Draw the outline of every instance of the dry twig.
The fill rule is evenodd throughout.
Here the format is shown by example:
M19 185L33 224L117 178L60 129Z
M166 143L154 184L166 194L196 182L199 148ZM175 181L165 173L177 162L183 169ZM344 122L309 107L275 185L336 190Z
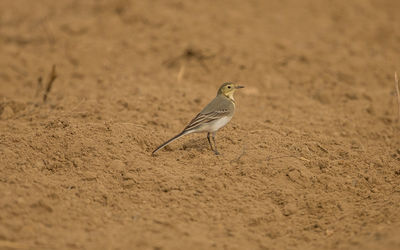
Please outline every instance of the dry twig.
M285 155L283 156L272 157L268 156L266 160L268 161L276 159L285 158L293 158L304 161L309 162L311 161L303 157L299 157L290 155Z
M177 78L177 82L180 83L183 78L185 71L185 64L182 64L178 73Z
M57 66L53 65L52 70L49 77L49 80L46 86L45 92L43 96L43 102L45 103L47 100L48 95L51 90L53 83L57 77L56 71L56 67Z
M244 155L246 151L245 150L245 146L243 146L241 154L235 159L231 160L230 163L236 162L240 162L239 161L243 155Z
M38 97L40 92L41 92L42 88L42 84L43 80L41 76L38 78L38 82L37 89L35 94L35 98L36 98Z
M323 151L323 152L328 153L328 150L320 145L321 144L317 144L317 147Z

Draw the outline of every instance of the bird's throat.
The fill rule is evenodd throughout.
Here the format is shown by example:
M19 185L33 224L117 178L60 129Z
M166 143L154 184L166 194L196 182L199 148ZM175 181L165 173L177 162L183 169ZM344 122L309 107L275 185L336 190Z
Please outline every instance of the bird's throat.
M235 100L233 96L233 92L231 92L224 95L229 99L235 104Z

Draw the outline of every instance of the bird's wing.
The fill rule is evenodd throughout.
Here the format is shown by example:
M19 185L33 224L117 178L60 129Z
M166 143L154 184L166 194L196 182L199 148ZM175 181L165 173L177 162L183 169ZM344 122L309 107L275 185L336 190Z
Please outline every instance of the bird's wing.
M175 136L164 143L152 152L152 154L155 154L156 152L164 147L173 141L181 137L194 131L191 130L194 129L199 126L203 124L211 122L219 119L230 114L229 110L227 109L221 109L221 110L209 112L210 113L199 113L185 128L181 133Z
M189 131L203 124L204 124L217 120L226 116L230 113L228 109L222 109L220 110L214 111L207 113L200 113L187 125L183 131Z

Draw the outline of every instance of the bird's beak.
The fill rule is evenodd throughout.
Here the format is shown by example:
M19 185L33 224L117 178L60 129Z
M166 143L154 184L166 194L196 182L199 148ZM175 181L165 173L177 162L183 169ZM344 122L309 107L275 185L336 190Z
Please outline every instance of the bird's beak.
M236 85L235 88L237 89L244 88L244 86Z

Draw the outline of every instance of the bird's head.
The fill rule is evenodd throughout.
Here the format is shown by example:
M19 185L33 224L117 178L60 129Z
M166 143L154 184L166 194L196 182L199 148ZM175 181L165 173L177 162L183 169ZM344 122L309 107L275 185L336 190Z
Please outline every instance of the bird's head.
M219 95L223 95L233 100L234 100L233 95L236 90L242 88L244 88L244 86L241 86L236 84L232 82L224 82L219 89L217 94Z

